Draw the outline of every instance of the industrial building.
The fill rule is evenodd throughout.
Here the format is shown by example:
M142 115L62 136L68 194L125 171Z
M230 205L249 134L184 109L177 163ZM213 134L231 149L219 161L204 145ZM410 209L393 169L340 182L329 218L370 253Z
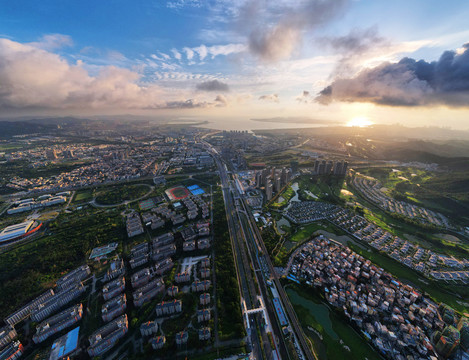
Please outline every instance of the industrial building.
M60 196L44 195L36 199L27 199L27 201L23 201L17 202L16 206L13 207L7 210L7 214L14 214L41 208L65 203L68 199L64 196Z

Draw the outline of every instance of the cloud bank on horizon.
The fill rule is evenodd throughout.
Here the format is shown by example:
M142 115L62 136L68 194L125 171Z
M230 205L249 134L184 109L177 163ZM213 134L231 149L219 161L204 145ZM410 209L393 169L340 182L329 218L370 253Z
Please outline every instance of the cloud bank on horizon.
M469 42L462 46L458 51L445 51L437 61L427 62L406 57L395 63L384 63L374 68L362 70L359 74L351 78L338 78L320 92L316 100L321 103L328 104L334 101L357 102L370 102L382 105L401 106L445 105L452 107L469 107Z
M63 13L63 8L50 2L46 13L34 11L39 5L32 0L26 0L26 6L12 5L0 18L0 51L0 108L11 114L38 109L51 109L74 112L82 109L111 110L118 109L220 111L229 106L230 112L260 109L269 115L303 116L312 112L325 113L338 104L366 103L389 108L427 107L467 108L469 101L469 31L465 30L464 14L469 15L469 6L446 6L445 11L432 8L437 2L423 0L408 9L411 18L415 14L415 24L402 25L399 16L392 16L392 9L408 5L405 0L398 0L391 6L387 1L315 0L288 1L246 0L222 0L215 2L192 0L172 0L155 4L137 5L124 1L122 8L110 10L102 4L96 4L98 19L90 19L83 10L92 0L85 0L75 9ZM438 29L432 34L417 12L422 10L430 21L444 17L455 29ZM106 18L106 10L125 20L126 26ZM348 116L348 111L339 109L336 116ZM75 22L82 23L87 32L79 31ZM69 21L54 22L60 15ZM101 22L110 29L103 32Z

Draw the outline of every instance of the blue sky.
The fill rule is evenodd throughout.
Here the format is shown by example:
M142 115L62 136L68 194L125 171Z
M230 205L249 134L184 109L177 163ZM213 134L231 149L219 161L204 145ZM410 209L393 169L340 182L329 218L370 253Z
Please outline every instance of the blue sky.
M306 117L313 113L323 118L347 121L349 115L370 117L374 122L389 121L404 114L413 122L435 124L450 116L456 127L463 127L467 109L464 105L469 88L465 50L461 47L469 41L469 3L455 1L416 0L412 1L352 0L251 1L247 0L201 1L197 0L141 1L110 0L104 1L10 1L0 0L0 73L0 94L0 106L6 114L21 115L34 113L53 114L99 113L124 112L167 114L171 116L221 116L234 113L244 117L298 116ZM382 76L390 70L385 64L398 62L404 57L437 61L445 50L455 51L455 76L462 77L464 85L457 88L421 77L416 69L400 66L392 85ZM374 92L360 97L359 79L372 81ZM332 93L326 102L317 103L317 95L329 86ZM410 90L413 102L407 104L401 99Z

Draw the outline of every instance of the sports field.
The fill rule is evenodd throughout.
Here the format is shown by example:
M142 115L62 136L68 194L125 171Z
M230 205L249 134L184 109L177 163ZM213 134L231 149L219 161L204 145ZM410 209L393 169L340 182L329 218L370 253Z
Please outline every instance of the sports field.
M189 196L191 194L190 193L185 187L181 186L175 186L165 191L166 194L170 200L180 200L185 198Z

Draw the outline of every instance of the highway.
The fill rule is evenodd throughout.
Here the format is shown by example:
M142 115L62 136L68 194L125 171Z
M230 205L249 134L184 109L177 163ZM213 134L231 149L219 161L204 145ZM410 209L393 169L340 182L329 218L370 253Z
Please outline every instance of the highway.
M317 359L316 354L312 352L304 333L288 298L278 278L253 217L246 204L245 200L234 185L230 187L230 179L225 165L217 151L209 144L205 143L207 147L214 157L218 167L224 196L225 205L237 270L241 296L246 302L247 310L258 305L252 301L260 296L267 312L273 337L276 344L276 349L270 349L270 346L266 346L266 334L261 334L264 350L256 349L260 344L260 339L254 339L253 350L258 352L256 359L262 359L267 353L268 359L272 359L274 354L278 359L291 359L285 343L282 328L278 321L267 284L264 276L273 283L279 295L283 307L288 318L295 337L300 346L299 357L305 359ZM258 285L258 291L255 285L254 278ZM254 277L251 270L250 263L254 272ZM246 253L246 249L249 256L249 262ZM231 195L236 199L235 204ZM262 271L266 270L265 276ZM234 180L236 181L236 174Z
M241 233L237 216L230 191L229 179L222 162L218 158L214 158L220 171L220 176L222 184L223 197L224 201L233 254L235 262L241 300L245 302L247 309L252 309L256 301L256 288L252 277L250 273L251 271L247 257L243 247L243 240L241 237ZM259 322L256 316L247 326L251 329L249 335L249 341L252 347L252 351L253 359L272 359L263 354L269 353L261 348L260 330L258 332ZM262 342L265 346L264 340Z
M259 245L263 253L260 256L267 265L271 278L274 283L281 300L284 309L290 321L290 324L295 334L295 335L301 346L305 359L317 359L317 355L312 351L307 339L299 322L295 312L280 282L269 256L266 248L251 212L247 210L247 206L243 197L242 200L242 204L245 212L249 220L248 223L253 235L253 239L258 247Z

